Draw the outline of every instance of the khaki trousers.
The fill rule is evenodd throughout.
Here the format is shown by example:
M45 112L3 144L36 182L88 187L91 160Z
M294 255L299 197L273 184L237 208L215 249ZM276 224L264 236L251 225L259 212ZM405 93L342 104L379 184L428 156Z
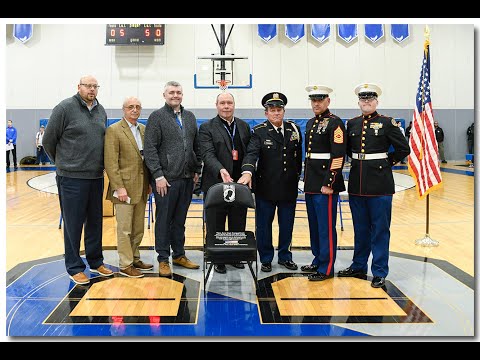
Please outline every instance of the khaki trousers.
M124 269L141 259L140 258L140 254L139 247L144 235L145 211L147 203L142 200L136 204L115 204L116 210L117 232L117 249L119 257L119 265L120 269Z

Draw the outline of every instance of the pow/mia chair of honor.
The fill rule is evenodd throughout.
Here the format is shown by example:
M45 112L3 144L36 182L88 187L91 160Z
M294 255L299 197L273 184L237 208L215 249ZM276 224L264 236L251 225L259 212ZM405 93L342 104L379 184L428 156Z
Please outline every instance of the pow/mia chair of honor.
M363 114L348 121L347 128L348 137L347 144L347 153L352 159L348 185L349 200L354 228L354 252L352 264L347 268L338 272L338 277L366 276L367 270L367 264L370 253L372 253L371 269L373 276L371 286L376 288L383 287L389 271L388 263L389 255L390 228L392 208L392 197L395 192L395 188L392 170L393 165L409 155L410 151L409 145L393 118L381 115L377 112L378 98L382 92L378 85L371 83L365 83L357 86L354 90L359 99L359 106ZM388 152L392 144L394 151Z
M265 95L262 100L262 105L265 109L267 121L254 127L252 135L242 167L242 175L238 182L245 184L251 184L252 176L255 177L256 220L257 224L257 245L263 272L270 272L272 268L271 263L274 257L274 248L272 242L272 225L276 209L278 213L279 230L278 251L278 263L290 270L297 270L297 266L293 261L290 249L295 215L296 201L298 194L298 183L302 168L302 138L299 126L292 121L285 121L284 118L287 99L285 95L279 92L272 92Z
M213 265L220 263L226 263L247 264L254 279L256 288L257 284L258 267L257 262L257 249L255 235L252 231L237 231L207 232L208 223L208 219L216 219L212 217L207 218L206 212L218 209L223 209L227 206L243 208L255 208L255 203L251 191L248 186L233 182L227 183L218 183L211 186L206 194L204 201L203 231L204 235L204 265L203 269L204 277L204 291L206 291L206 284ZM255 261L255 272L252 265Z

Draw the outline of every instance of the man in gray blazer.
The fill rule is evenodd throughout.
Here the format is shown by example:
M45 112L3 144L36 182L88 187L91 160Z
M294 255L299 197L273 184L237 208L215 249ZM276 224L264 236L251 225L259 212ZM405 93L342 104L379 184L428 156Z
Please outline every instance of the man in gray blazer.
M152 175L152 188L154 193L156 205L155 238L155 249L158 255L160 277L173 275L169 265L170 247L172 251L172 264L191 269L198 269L199 265L194 263L185 256L185 223L189 206L191 202L194 186L198 180L201 170L201 159L198 147L198 129L196 119L193 113L185 109L181 104L183 97L183 90L181 84L175 81L170 81L165 84L163 95L165 99L165 105L161 108L152 112L148 119L145 131L144 144L144 152L145 162Z
M246 122L234 116L235 104L232 93L225 92L218 95L216 100L217 116L202 124L199 129L200 150L203 162L202 179L201 188L205 196L212 185L223 182L235 182L241 177L241 167L251 135L250 127ZM226 218L228 217L228 231L245 231L246 223L247 208L226 206L222 208L207 209L206 213L207 233L225 231ZM226 273L226 264L216 264L214 268L216 272ZM232 266L238 268L244 268L244 264L236 263Z

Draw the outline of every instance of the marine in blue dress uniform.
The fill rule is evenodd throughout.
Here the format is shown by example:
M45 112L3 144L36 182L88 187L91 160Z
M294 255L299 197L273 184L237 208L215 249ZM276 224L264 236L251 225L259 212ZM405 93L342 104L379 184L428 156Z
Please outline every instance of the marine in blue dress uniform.
M336 225L338 196L340 192L345 190L345 186L342 172L346 149L345 127L342 120L337 116L331 113L329 109L330 99L329 94L334 90L324 85L306 86L315 117L309 120L306 126L305 143L305 155L304 188L309 227L311 249L314 256L312 263L301 267L302 271L314 272L307 277L312 281L321 281L334 277L334 265L336 257L337 241Z
M288 100L284 94L277 92L273 92L265 95L262 100L267 120L253 128L252 134L242 166L242 175L238 182L251 185L252 176L255 176L256 226L257 247L262 265L260 270L267 272L272 270L271 263L274 257L274 248L272 242L272 226L276 209L278 212L279 233L278 248L278 263L291 270L297 270L297 266L292 259L292 254L290 250L295 216L296 201L298 194L298 183L302 168L302 137L299 126L292 121L284 120L285 108Z
M338 277L365 276L367 272L367 263L370 253L372 253L371 271L373 275L372 287L378 288L385 285L385 279L389 271L388 263L389 254L390 229L392 206L392 197L395 192L395 187L392 170L393 165L409 155L410 151L409 145L393 118L381 115L376 111L378 104L378 96L382 94L380 87L375 84L367 83L358 85L355 89L355 93L359 98L359 106L362 112L361 116L349 120L347 124L347 153L352 159L348 184L349 202L354 228L354 253L352 263L349 267L338 272ZM389 147L393 145L393 152L389 152Z

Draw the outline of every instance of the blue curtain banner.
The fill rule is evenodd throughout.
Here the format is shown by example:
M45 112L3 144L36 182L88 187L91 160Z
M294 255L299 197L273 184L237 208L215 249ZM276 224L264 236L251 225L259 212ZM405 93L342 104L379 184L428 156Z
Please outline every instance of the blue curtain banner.
M393 39L400 43L407 39L409 36L409 28L408 24L392 24L391 27L391 35Z
M33 24L14 24L13 27L13 34L14 38L18 39L20 42L25 43L29 40L30 40L33 35Z
M355 24L339 24L338 27L338 36L344 40L345 42L349 43L355 39L357 38L358 34L357 25Z
M277 25L275 24L259 24L258 27L258 34L262 40L268 43L271 40L277 36Z
M384 35L384 25L382 24L365 24L364 31L365 29L365 35L368 39L374 43L381 39Z
M312 24L311 27L311 36L316 40L322 43L327 40L330 36L331 32L331 28L330 24Z
M305 33L305 25L303 24L286 24L285 27L285 36L293 42L296 43L302 38L304 37Z

